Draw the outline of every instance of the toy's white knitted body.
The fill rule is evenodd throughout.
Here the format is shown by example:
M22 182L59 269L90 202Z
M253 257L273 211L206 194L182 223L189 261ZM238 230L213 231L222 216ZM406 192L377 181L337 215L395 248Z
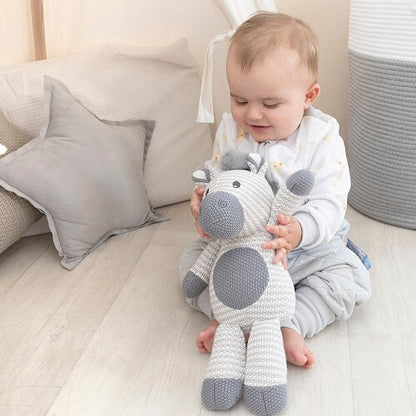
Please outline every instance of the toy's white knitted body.
M298 171L288 180L287 187L281 187L275 196L265 177L266 167L259 154L249 154L247 160L250 170L231 170L222 172L211 180L209 173L205 171L194 172L194 181L209 183L200 208L199 219L202 229L213 238L184 279L183 290L187 297L199 296L208 284L213 314L220 324L216 332L213 349L202 389L202 400L209 410L225 410L234 405L243 391L247 407L255 414L269 416L277 413L287 404L286 379L287 368L280 327L289 322L294 312L295 298L293 283L288 273L279 262L278 266L272 263L274 251L261 249L261 244L274 237L264 230L268 224L274 224L278 213L291 214L310 191L313 183L313 175L308 171ZM246 351L244 333L250 333Z

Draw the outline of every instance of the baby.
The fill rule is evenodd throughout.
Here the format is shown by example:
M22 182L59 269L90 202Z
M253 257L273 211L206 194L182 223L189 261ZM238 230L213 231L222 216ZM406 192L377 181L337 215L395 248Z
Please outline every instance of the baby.
M291 323L282 330L287 361L295 365L310 368L314 363L314 356L306 345L305 338L313 336L337 319L349 319L355 305L365 302L370 296L369 274L358 256L346 246L344 241L349 225L345 218L350 179L344 144L339 134L339 125L335 119L312 106L321 92L317 80L319 51L316 36L308 25L297 19L281 13L261 13L254 16L240 26L232 37L226 64L226 68L231 100L231 113L224 114L216 134L212 159L206 162L206 167L214 171L219 170L221 156L231 151L261 153L268 165L267 178L274 191L296 170L308 169L315 173L315 185L306 203L291 216L279 214L275 225L266 228L275 238L271 241L263 244L263 248L275 251L274 262L281 262L289 270L296 292L296 309ZM207 243L208 236L199 228L198 217L199 206L205 189L201 186L195 189L191 197L191 211L196 221L197 230L201 236L184 251L179 262L179 273L181 281ZM199 351L211 351L217 323L213 322L195 338ZM212 319L212 313L206 289L199 297L190 301L191 306L203 312Z

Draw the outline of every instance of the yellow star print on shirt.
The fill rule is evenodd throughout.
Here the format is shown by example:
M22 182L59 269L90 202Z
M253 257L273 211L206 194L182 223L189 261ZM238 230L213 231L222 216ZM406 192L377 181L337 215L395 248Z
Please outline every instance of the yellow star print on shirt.
M233 141L236 145L238 148L238 146L241 142L245 140L245 134L243 130L240 130L237 135L233 140Z
M270 164L270 170L275 172L279 175L281 175L283 172L288 170L288 168L283 161L276 161L271 163Z
M343 160L338 159L337 162L338 168L339 166L339 171L334 181L334 185L333 183L334 188L336 188L340 182L346 168L346 162Z

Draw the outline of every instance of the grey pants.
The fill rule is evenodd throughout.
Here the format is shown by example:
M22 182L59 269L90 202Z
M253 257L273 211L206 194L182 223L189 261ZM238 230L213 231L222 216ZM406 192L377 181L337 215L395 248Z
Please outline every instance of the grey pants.
M348 319L351 315L355 305L361 304L369 299L371 291L369 273L357 255L346 246L344 239L349 227L349 223L345 220L333 240L309 250L297 249L288 254L288 270L295 286L296 294L296 304L294 316L289 326L297 331L304 337L312 337L337 319ZM201 238L196 240L184 250L180 258L178 266L178 273L181 286L185 275L195 262L207 244L207 240ZM208 288L197 298L187 300L191 307L202 312L211 319L213 318L209 297Z

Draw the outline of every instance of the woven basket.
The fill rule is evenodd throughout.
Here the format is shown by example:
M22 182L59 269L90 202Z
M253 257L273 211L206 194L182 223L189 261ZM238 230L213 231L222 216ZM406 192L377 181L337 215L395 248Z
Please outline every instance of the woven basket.
M384 222L408 228L416 229L416 8L412 8L411 2L402 0L351 0L350 19L349 52L349 158L352 184L348 202L356 209L369 216Z

